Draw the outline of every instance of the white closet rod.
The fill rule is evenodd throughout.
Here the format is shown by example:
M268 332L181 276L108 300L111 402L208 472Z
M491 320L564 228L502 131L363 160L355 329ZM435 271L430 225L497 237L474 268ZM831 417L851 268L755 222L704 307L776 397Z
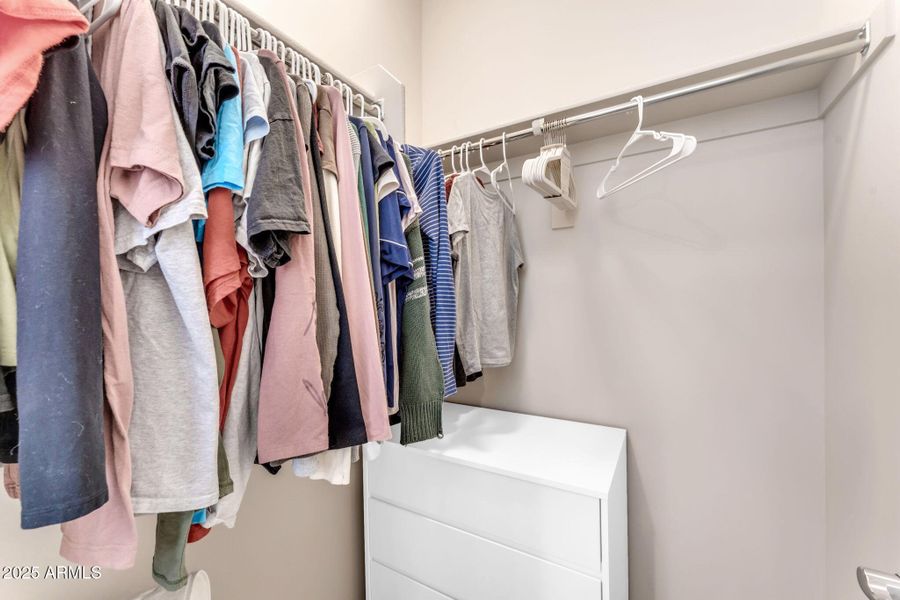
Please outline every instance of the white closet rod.
M867 23L857 31L857 37L853 40L793 57L736 72L732 74L643 97L644 106L654 104L722 86L795 69L858 53L864 54L868 51L871 41L871 23ZM575 115L547 121L544 117L534 120L531 127L505 134L506 143L541 135L551 127L555 129L576 125L628 111L636 107L636 102L629 101ZM471 148L486 148L500 144L504 138L504 134L496 136L484 139L483 143L477 140L470 141ZM451 155L452 149L439 149L438 153L441 158Z
M376 115L375 105L378 105L382 114L384 109L384 98L374 99L357 85L351 83L349 78L343 76L307 51L282 31L272 25L247 7L243 2L232 0L219 0L231 10L247 20L252 28L252 41L259 47L261 40L259 29L265 30L289 50L293 50L306 59L320 71L323 78L323 83L330 83L336 80L341 82L352 90L354 95L353 102L356 107L360 105L360 98L364 98L366 112ZM286 60L290 65L290 57Z

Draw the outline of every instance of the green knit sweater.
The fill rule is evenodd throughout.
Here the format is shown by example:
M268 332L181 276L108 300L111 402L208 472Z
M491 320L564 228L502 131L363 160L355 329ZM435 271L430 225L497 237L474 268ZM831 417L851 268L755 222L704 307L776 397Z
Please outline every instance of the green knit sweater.
M442 435L442 404L444 392L443 373L437 353L436 345L430 319L430 305L421 232L417 220L407 227L405 234L413 264L414 280L409 284L403 308L400 347L400 374L399 407L401 422L401 444L405 445L433 438Z

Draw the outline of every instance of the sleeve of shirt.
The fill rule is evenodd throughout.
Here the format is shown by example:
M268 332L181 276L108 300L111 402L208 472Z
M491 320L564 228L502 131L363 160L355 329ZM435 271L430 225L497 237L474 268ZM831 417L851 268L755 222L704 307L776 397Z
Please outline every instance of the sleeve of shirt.
M165 76L160 37L154 15L148 4L146 10L136 10L129 31L128 43L124 45L120 58L121 75L115 92L116 96L110 123L110 163L112 168L110 186L110 192L138 221L152 227L162 208L180 199L183 193L183 175L180 163L175 127L177 126L170 108L169 89Z

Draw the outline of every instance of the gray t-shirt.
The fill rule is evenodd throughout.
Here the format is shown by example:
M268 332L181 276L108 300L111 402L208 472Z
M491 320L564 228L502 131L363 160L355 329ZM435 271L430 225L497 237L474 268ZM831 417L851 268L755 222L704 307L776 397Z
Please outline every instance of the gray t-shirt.
M184 182L184 195L180 200L164 208L153 227L145 227L120 205L116 205L116 248L126 300L135 397L129 436L133 465L132 490L134 513L172 512L195 509L215 503L219 495L217 467L219 400L216 360L199 260L194 239L192 220L207 217L199 170L184 132L176 126L176 135Z
M195 149L198 157L203 161L212 159L215 154L215 138L218 126L217 113L222 102L238 95L239 89L234 76L235 70L216 41L210 38L208 31L217 31L208 23L201 23L186 9L179 7L171 7L178 20L185 45L188 51L198 85L199 103L197 114Z
M268 108L269 132L262 142L261 154L252 190L247 200L247 233L250 246L269 268L274 268L290 261L290 239L292 235L311 233L303 198L296 131L291 112L289 91L281 78L274 55L262 50L258 55L271 86Z
M165 69L180 119L189 143L193 147L196 141L198 117L200 108L200 102L197 75L191 62L191 58L179 25L179 20L174 8L162 0L152 0L164 47L166 52Z
M458 177L454 183L448 202L448 221L455 267L454 272L457 302L457 343L461 360L467 375L481 371L483 367L500 367L509 365L513 358L516 334L519 283L518 275L524 261L515 215L507 199L499 193L484 189L474 174L465 174Z

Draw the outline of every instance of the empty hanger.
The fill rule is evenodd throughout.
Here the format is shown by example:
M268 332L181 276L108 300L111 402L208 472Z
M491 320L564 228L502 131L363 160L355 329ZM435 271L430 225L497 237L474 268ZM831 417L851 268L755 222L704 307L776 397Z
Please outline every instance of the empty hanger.
M642 96L637 96L631 100L636 103L638 115L638 122L634 132L618 154L614 163L603 179L597 191L597 198L604 198L649 176L691 155L697 147L697 138L685 134L643 129L644 105ZM610 189L607 189L607 182L614 172L618 169L627 150L641 140L650 138L662 142L671 142L670 152L664 158L654 163Z
M512 186L511 171L509 167L507 155L507 149L506 132L504 131L501 136L502 150L503 161L494 169L490 173L491 182L496 191L500 194L512 212L515 213L514 191ZM509 196L507 197L503 192L499 184L498 176L505 167L507 174L507 180L509 188Z
M485 163L483 154L484 144L485 138L482 137L479 141L478 146L480 165L474 169L473 174L477 174L479 172L485 173L485 175L490 176L491 172Z
M457 145L453 145L450 150L449 156L452 170L449 172L445 172L444 179L445 184L453 175L458 174L456 164L456 152L458 147Z

